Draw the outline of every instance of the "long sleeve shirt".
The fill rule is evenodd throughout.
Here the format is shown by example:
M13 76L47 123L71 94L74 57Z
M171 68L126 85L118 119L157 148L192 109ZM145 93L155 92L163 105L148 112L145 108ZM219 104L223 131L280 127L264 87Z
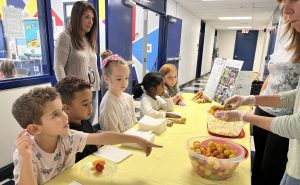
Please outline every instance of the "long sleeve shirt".
M297 89L279 94L280 96L281 107L288 108L294 108L294 114L287 116L276 117L272 120L271 127L272 132L279 135L283 137L289 138L289 143L288 160L286 168L287 174L293 178L300 179L300 162L299 158L300 152L300 86L298 85Z
M145 94L142 98L141 103L141 111L143 115L146 115L155 118L165 118L166 116L166 112L169 111L173 111L174 109L174 104L171 98L166 98L158 96L156 96L156 100L149 96L150 95Z
M110 131L123 132L129 129L137 122L135 114L135 110L134 105L133 98L132 96L128 94L123 92L121 96L120 97L116 96L109 91L107 91L102 99L99 110L99 122L102 129L102 130L106 131Z
M54 60L54 69L57 80L60 80L66 76L73 75L83 79L92 84L92 91L96 91L100 90L100 78L97 66L97 55L93 50L88 42L87 38L84 38L84 50L77 50L72 46L70 34L66 30L60 34L55 47Z

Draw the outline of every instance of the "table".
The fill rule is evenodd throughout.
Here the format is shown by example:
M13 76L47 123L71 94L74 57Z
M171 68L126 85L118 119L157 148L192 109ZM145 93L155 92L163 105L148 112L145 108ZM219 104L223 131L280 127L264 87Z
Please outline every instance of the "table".
M188 119L185 125L174 124L173 127L168 127L166 131L160 135L155 137L155 143L163 145L163 149L158 149L154 148L150 156L146 158L144 153L140 150L118 146L123 149L130 150L134 154L117 165L117 171L113 176L92 179L81 174L81 169L83 165L100 157L92 155L85 158L60 174L47 183L49 185L68 184L75 180L80 183L86 185L98 184L105 185L155 185L159 184L164 185L233 185L251 185L251 169L250 156L245 160L241 162L231 178L223 181L215 181L202 178L197 175L193 172L187 152L185 148L185 143L190 137L202 135L204 136L209 135L206 126L206 112L211 106L211 104L197 104L192 101L193 94L183 94L185 101L188 105L184 107L176 107L174 112L182 113L180 114ZM250 130L249 124L244 125L245 137L240 139L231 139L234 141L241 144L250 151Z

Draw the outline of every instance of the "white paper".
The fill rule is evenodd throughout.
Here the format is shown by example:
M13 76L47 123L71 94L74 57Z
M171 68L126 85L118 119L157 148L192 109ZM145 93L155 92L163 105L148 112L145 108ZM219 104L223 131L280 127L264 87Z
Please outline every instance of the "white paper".
M136 128L132 128L124 132L126 134L137 136L142 138L150 142L154 142L154 137L155 137L153 133L151 132L153 131L141 131L134 129ZM141 149L141 147L135 143L124 143L121 145L125 146Z
M3 15L3 22L4 32L6 37L19 38L23 38L25 37L24 26L22 18L22 13L21 9L15 8L11 6L8 7L4 6L2 7Z
M76 181L74 181L69 184L70 185L82 185L82 184Z
M253 75L253 72L251 71L240 71L240 72L237 78L235 83L234 92L233 94L246 96L249 95L250 95Z
M131 155L132 155L132 153L122 149L117 148L113 146L107 145L102 147L96 152L93 154L104 158L105 158L116 163L118 163L120 162Z
M139 130L146 131L152 131L157 134L160 134L165 131L167 126L167 122L165 118L157 119L158 118L153 118L149 116L144 115L142 119L138 121L138 126Z
M212 99L218 85L219 81L221 77L222 72L226 63L226 59L218 58L217 57L214 61L214 64L212 69L207 83L205 88L204 95L205 95L210 99Z

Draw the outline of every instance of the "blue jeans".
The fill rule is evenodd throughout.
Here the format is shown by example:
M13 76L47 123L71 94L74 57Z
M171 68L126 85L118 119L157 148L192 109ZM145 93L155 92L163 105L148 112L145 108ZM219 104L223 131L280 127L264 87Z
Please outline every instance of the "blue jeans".
M92 94L93 92L92 96L93 94L92 98L93 110L92 116L88 119L91 124L93 125L96 112L98 109L98 95L99 91L93 91ZM98 117L96 122L98 123Z
M300 185L300 179L296 179L290 176L285 172L280 184L281 185Z

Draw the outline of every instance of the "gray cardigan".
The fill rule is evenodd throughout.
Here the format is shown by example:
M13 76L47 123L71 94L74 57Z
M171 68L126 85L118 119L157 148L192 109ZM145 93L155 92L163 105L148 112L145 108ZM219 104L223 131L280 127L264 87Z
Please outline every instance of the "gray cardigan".
M84 40L84 50L76 50L72 45L69 33L65 31L60 34L55 47L54 60L54 69L57 80L60 80L66 76L70 75L74 75L83 79L92 84L92 91L96 91L100 90L100 78L97 66L97 55L92 49L86 38Z

